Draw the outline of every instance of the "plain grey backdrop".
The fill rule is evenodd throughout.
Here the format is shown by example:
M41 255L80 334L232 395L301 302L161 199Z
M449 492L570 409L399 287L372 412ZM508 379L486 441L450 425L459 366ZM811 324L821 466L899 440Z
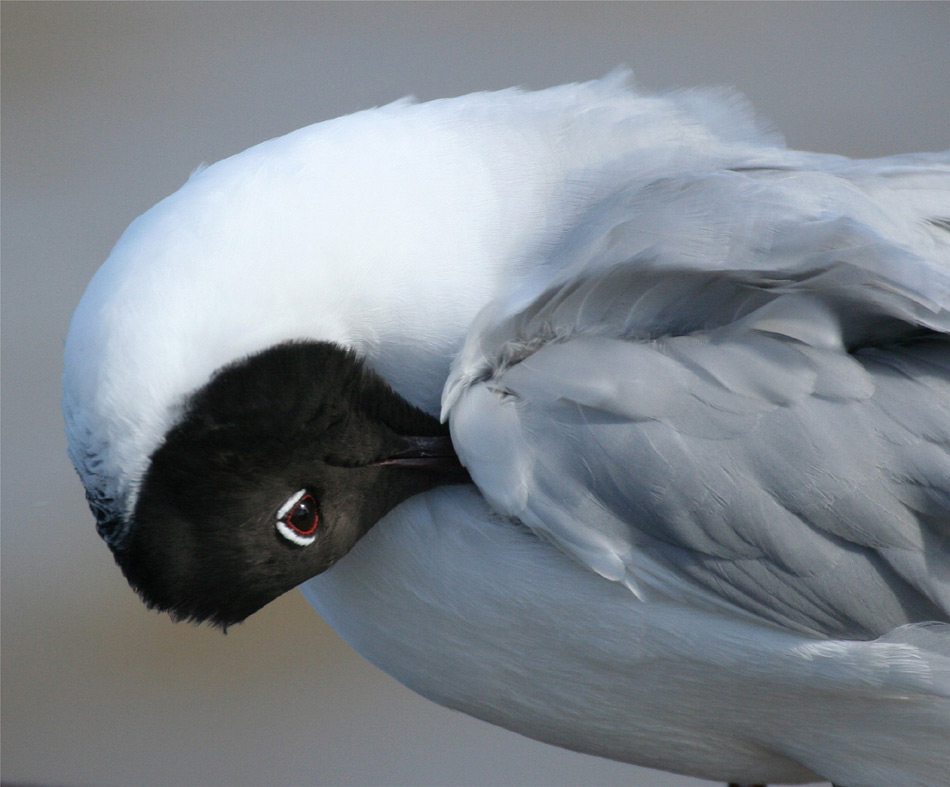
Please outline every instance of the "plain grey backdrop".
M701 782L564 752L443 710L413 695L350 651L294 591L227 634L176 624L145 609L126 586L95 530L66 455L59 411L61 350L70 315L86 283L129 221L184 182L191 169L306 124L411 94L427 99L519 84L538 87L598 77L622 62L633 67L640 85L658 90L702 84L733 84L798 147L861 156L947 148L950 135L950 4L603 4L43 3L2 3L2 406L2 774L5 781L66 784L408 784L697 785Z

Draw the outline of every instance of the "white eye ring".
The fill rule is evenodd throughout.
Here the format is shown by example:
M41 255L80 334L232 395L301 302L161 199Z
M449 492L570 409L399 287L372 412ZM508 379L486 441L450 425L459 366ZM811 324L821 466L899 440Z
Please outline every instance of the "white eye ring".
M276 526L279 533L289 541L300 546L308 546L314 543L317 537L313 536L302 536L293 531L284 521L278 519Z
M301 546L308 546L314 543L316 539L316 535L304 536L295 531L283 520L293 509L296 504L303 498L306 493L306 489L301 489L292 495L280 508L277 513L276 527L278 532L285 538L295 544Z
M280 508L277 512L277 519L282 520L293 508L296 504L306 493L306 489L301 489L292 495Z

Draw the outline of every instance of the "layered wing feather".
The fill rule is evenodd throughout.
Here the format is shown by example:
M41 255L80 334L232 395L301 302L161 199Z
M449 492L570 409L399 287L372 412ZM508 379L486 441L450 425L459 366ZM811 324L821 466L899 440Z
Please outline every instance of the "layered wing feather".
M721 609L813 635L871 638L906 623L950 618L950 232L950 167L945 156L905 157L869 162L783 153L783 164L673 172L641 181L634 175L591 209L556 249L544 271L509 298L490 304L475 323L445 389L444 406L460 456L483 493L499 511L517 518L604 577L624 583L642 599L661 597Z

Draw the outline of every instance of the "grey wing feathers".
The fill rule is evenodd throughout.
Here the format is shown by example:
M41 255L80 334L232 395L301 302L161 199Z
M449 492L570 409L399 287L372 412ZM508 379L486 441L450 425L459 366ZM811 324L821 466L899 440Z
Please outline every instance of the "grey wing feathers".
M578 560L643 597L658 596L723 607L805 633L866 638L909 622L950 619L950 247L941 228L912 211L941 204L933 199L897 205L888 217L879 177L858 177L768 170L724 173L652 186L652 203L637 185L600 204L559 252L564 257L544 290L490 306L472 329L444 398L459 452L489 502L551 539ZM937 177L915 159L913 177L939 183L947 165L936 161ZM893 173L911 166L903 160L878 167Z

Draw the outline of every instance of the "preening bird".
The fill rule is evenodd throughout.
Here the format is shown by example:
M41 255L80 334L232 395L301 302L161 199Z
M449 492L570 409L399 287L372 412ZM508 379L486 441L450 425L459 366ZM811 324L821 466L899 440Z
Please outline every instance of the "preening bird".
M441 704L549 743L604 757L723 781L787 783L827 779L841 785L948 785L950 773L950 155L924 154L865 160L791 151L734 94L706 90L642 96L620 75L531 93L515 89L423 103L406 100L302 129L195 172L181 189L133 222L95 276L75 312L66 343L63 404L70 451L101 533L127 578L146 603L181 619L231 626L295 586L363 656L417 692Z

